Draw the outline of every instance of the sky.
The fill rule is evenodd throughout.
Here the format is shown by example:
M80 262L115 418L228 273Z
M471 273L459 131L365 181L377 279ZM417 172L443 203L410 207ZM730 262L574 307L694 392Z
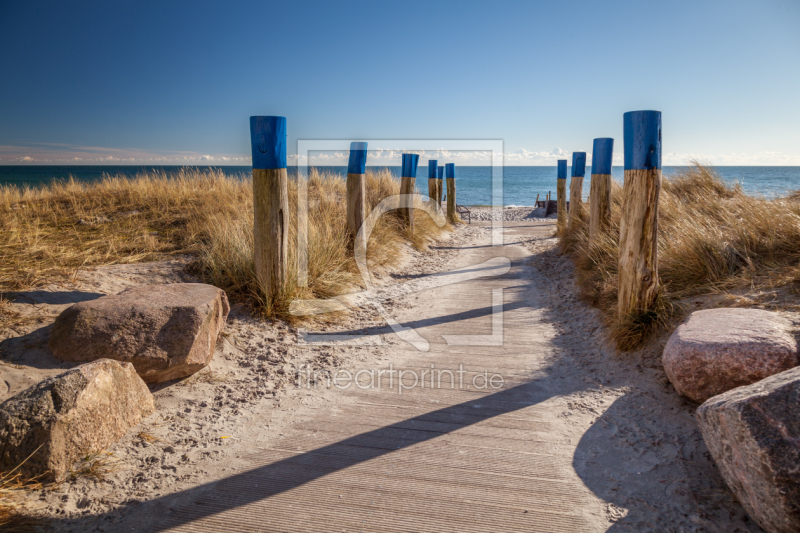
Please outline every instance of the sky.
M249 117L256 114L286 116L290 164L297 161L297 140L396 140L401 149L370 153L368 165L400 165L400 151L416 149L415 141L448 140L448 156L460 164L488 164L487 153L453 150L459 140L501 140L504 165L551 165L575 151L591 152L593 137L615 137L615 163L622 163L622 118L625 111L653 109L662 111L664 165L681 165L693 159L716 165L800 165L800 0L540 1L309 2L101 1L51 2L0 0L0 164L177 164L250 165ZM312 163L346 164L347 151L319 153Z

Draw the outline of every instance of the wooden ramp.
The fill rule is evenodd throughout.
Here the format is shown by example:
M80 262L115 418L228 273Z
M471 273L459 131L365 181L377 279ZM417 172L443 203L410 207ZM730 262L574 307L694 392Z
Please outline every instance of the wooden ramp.
M537 300L537 278L521 245L500 247L480 246L462 250L453 268L477 264L500 254L512 259L512 269L504 276L474 280L409 296L415 304L395 317L431 342L430 352L421 352L406 344L394 346L390 357L395 368L412 369L466 369L461 387L448 388L446 373L441 388L413 387L409 375L404 376L405 389L399 394L395 375L392 389L388 375L381 376L380 387L347 389L331 405L314 411L313 416L301 417L266 449L253 450L248 459L252 467L220 482L168 516L161 532L289 531L548 532L604 531L606 525L601 502L584 485L571 467L576 440L552 406L579 386L553 368L555 330L543 314L544 303ZM503 288L502 345L469 345L447 345L441 335L492 335L492 294ZM506 382L499 390L477 390L469 384L482 371L501 374Z

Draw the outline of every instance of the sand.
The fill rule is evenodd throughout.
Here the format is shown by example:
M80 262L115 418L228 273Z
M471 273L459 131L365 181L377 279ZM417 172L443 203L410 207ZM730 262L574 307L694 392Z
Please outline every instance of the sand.
M385 328L385 322L371 308L354 311L335 327L308 326L301 328L255 320L243 309L234 306L210 367L189 378L152 387L158 411L107 451L112 471L100 479L82 477L30 495L28 506L53 519L54 528L65 531L111 531L152 530L166 512L192 503L191 489L251 468L248 452L267 447L293 434L293 426L346 401L334 388L297 389L293 383L293 372L310 367L320 372L385 364L398 358L406 345ZM709 456L693 418L695 406L676 395L660 367L659 345L639 353L619 355L607 346L597 312L577 300L570 261L556 254L551 224L529 229L524 221L506 230L506 242L514 242L519 253L530 254L525 263L543 307L541 317L552 334L538 364L551 370L554 393L548 405L557 436L554 453L570 458L572 474L587 492L587 505L602 511L587 514L591 531L759 531L726 487ZM46 348L47 336L56 315L72 302L116 292L137 284L195 281L184 273L185 261L104 267L78 273L73 282L18 295L12 308L30 321L0 335L0 401L72 365L55 360ZM394 273L380 279L387 285L460 266L459 259L487 246L490 230L487 224L464 225L425 254L409 250ZM317 346L303 343L304 331L322 328L326 332L383 328L362 346ZM386 301L386 308L401 318L442 305L434 290ZM529 215L520 210L516 220L526 220ZM570 385L558 390L559 379Z

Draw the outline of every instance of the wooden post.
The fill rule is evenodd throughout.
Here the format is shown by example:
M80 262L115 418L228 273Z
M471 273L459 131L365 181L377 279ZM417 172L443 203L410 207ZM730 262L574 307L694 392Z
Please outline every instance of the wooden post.
M567 223L566 189L567 160L558 160L557 181L557 231L560 233L566 229Z
M614 139L610 138L596 138L593 142L593 150L590 192L590 217L589 234L590 242L609 229L611 217L610 197L611 191L611 175Z
M365 211L365 169L367 153L367 142L352 142L350 148L350 153L346 184L347 204L347 228L353 240L354 250L358 247L356 240L360 229L366 216ZM362 242L361 244L366 248L366 242Z
M576 230L584 218L584 214L582 198L582 190L585 173L586 152L573 152L570 192L569 225L571 231Z
M537 196L535 202L534 208L538 208L538 201L540 194L537 193Z
M414 208L415 180L419 156L418 154L402 154L401 186L400 190L400 194L405 196L401 199L400 206L400 215L409 229L413 231L414 227L413 208Z
M449 162L446 166L447 203L447 218L450 223L454 224L460 221L456 211L456 194L455 171L455 165Z
M435 202L437 198L438 194L438 183L437 176L438 160L429 160L428 165L428 196Z
M438 181L437 190L437 203L441 208L441 204L443 197L444 183L443 179L444 175L445 167L439 166L437 170L437 177Z
M253 176L254 230L254 263L256 276L259 284L267 297L273 300L279 296L283 289L287 279L288 249L288 182L286 166L286 118L277 116L252 116L250 120Z
M658 224L658 205L661 182L661 113L657 111L637 111L624 113L624 183L622 213L620 225L619 276L618 311L620 318L640 315L652 309L658 290L657 238Z

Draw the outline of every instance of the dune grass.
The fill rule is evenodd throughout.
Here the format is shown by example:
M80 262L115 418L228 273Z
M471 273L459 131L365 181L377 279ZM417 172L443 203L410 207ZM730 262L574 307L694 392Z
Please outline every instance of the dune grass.
M765 290L785 289L795 294L800 277L800 193L784 198L769 199L745 194L739 184L726 184L712 168L694 162L693 167L663 178L659 204L658 250L660 290L654 311L640 316L620 318L616 316L618 281L619 226L622 197L621 184L614 182L612 189L612 221L610 231L594 243L589 243L587 222L561 235L560 247L574 259L581 296L602 311L616 345L623 350L631 350L642 346L656 333L670 327L688 310L687 299L706 296L739 294L740 298L721 298L721 303L754 302L746 296Z
M253 237L252 186L249 176L227 177L219 170L184 170L172 175L154 172L140 174L134 177L108 176L99 182L84 183L73 180L57 182L42 188L0 187L0 293L14 292L73 278L80 268L158 260L177 256L189 258L191 270L206 282L222 287L234 301L250 303L256 312L267 317L289 318L288 305L292 298L330 297L361 285L345 228L345 180L338 175L313 172L309 175L308 250L308 286L299 287L296 277L296 227L297 183L290 178L289 279L279 299L269 302L255 280L252 250ZM441 232L426 214L417 211L413 235L404 229L394 212L382 216L367 245L370 269L383 269L395 264L405 243L422 248ZM387 196L399 193L399 182L387 171L367 172L367 211Z

